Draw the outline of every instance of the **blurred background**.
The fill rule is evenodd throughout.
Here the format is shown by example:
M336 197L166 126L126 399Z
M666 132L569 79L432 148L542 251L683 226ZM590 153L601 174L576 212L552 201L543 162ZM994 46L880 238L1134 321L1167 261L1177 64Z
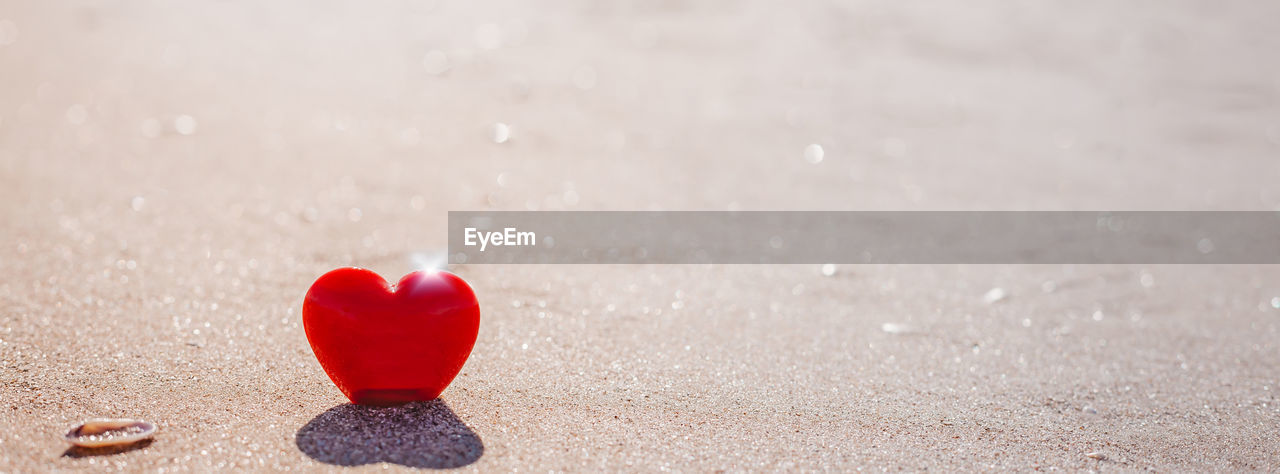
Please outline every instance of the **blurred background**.
M1280 4L1250 1L916 2L570 2L240 2L0 1L0 352L4 425L34 428L0 434L0 467L291 467L333 461L297 451L293 434L308 420L343 401L316 365L299 327L301 297L314 277L339 265L364 265L391 279L442 257L448 210L1280 210L1280 31ZM803 266L474 266L454 268L475 286L486 312L476 353L445 398L487 447L473 468L771 468L872 466L1066 468L1276 469L1276 403L1280 278L1271 266L872 266L820 269ZM63 458L58 433L83 417L109 415L154 418L168 434L150 448L107 458Z

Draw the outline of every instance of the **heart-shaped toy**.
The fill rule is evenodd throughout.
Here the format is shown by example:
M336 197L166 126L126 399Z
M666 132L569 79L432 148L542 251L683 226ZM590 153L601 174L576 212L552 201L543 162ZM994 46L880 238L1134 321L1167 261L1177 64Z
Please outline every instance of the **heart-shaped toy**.
M309 342L322 367L341 392L354 403L368 405L391 405L437 398L461 370L476 341L479 327L479 305L472 289L458 276L442 271L421 271L408 274L393 286L376 273L362 268L340 268L324 274L309 289L303 305L303 324Z

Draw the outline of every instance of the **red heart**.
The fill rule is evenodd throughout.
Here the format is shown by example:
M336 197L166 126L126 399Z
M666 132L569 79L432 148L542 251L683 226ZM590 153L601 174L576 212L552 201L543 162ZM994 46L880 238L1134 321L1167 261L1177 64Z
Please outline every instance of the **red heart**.
M473 291L460 277L444 271L410 273L393 286L376 273L361 268L342 268L325 273L309 289L303 305L303 323L308 340L322 367L336 385L354 404L389 405L437 398L461 370L476 341L479 325L479 306Z

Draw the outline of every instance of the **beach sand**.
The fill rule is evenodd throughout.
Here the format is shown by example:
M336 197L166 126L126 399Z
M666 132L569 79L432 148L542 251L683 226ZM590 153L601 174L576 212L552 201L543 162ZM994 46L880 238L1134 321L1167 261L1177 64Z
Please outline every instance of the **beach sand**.
M448 210L1280 210L1279 6L1262 2L1084 2L1012 5L1007 2L693 2L537 2L348 2L4 2L0 3L0 400L0 471L450 468L477 470L1049 470L1275 471L1280 468L1280 267L1259 265L839 265L830 277L815 265L731 266L454 266L479 295L483 321L472 357L440 401L379 410L350 406L321 370L300 327L302 297L315 277L340 266L363 265L391 280L443 256ZM90 417L135 417L160 425L153 443L115 454L69 450L62 433ZM820 162L804 157L811 143L825 150ZM983 300L996 287L1007 297Z

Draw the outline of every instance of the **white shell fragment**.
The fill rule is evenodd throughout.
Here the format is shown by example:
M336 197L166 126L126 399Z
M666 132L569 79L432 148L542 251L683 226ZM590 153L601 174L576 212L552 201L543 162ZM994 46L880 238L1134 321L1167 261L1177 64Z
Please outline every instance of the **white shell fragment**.
M983 295L983 301L987 304L993 304L1001 301L1007 298L1008 294L1006 290L1000 287L994 287Z
M74 427L65 435L65 439L70 443L77 446L88 448L94 448L132 444L152 437L157 429L156 425L145 421L130 419L92 419Z

